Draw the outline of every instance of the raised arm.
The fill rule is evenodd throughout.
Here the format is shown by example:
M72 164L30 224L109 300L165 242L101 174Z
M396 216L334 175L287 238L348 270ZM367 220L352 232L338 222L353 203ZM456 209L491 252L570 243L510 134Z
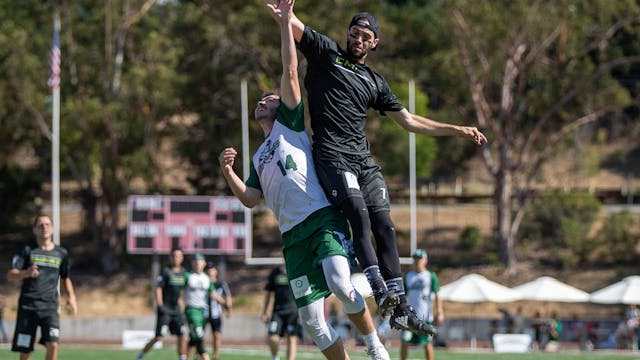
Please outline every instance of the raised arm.
M219 162L222 172L234 195L247 207L252 208L258 203L262 194L260 190L246 186L240 177L234 172L233 167L237 151L233 148L225 148L219 156Z
M281 101L290 109L294 109L299 103L301 99L301 95L297 71L298 63L297 54L294 41L292 28L293 8L294 0L281 0L276 4L267 4L272 16L278 23L280 27L281 39L281 53L283 69L281 80Z
M482 145L487 143L487 139L476 127L466 126L460 126L451 124L443 123L414 114L405 109L398 111L387 111L386 114L408 131L423 134L435 136L456 136L473 141L477 145Z
M289 14L287 15L290 19L291 23L293 36L296 43L301 41L305 26L305 24L301 22L293 12L293 7L296 0L267 0L267 6L270 10L273 16L282 12L285 7ZM275 20L279 22L278 19Z

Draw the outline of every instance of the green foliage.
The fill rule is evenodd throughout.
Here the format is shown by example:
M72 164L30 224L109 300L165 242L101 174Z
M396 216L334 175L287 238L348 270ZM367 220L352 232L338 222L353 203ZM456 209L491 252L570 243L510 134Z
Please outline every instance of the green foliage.
M0 167L0 199L0 203L4 205L3 210L0 214L0 229L7 233L22 228L28 228L31 224L31 219L39 210L36 203L34 201L38 192L39 193L42 180L40 174L32 170L26 170L20 167L13 165Z
M611 214L605 219L604 223L597 236L599 243L604 245L601 254L606 258L610 258L613 264L617 264L625 262L637 261L638 257L637 247L640 241L640 234L637 230L638 225L632 215L627 211Z
M388 117L376 117L374 113L370 112L367 130L369 140L378 144L384 144L384 146L372 147L372 152L379 160L386 176L407 176L409 169L409 133ZM432 173L432 165L438 154L436 143L433 137L416 134L415 139L416 163L416 176L420 179L430 178ZM425 115L427 111L428 98L425 93L416 88L415 93L415 113ZM408 85L394 85L393 90L403 104L407 107L409 106Z
M466 226L463 230L460 236L460 248L463 250L474 250L482 245L482 236L479 228L475 226Z
M599 212L601 205L597 198L587 192L563 192L555 191L534 200L533 204L527 214L520 229L519 237L539 242L543 246L553 250L555 258L565 265L574 265L585 260L590 253L596 248L598 242L589 238L589 232Z

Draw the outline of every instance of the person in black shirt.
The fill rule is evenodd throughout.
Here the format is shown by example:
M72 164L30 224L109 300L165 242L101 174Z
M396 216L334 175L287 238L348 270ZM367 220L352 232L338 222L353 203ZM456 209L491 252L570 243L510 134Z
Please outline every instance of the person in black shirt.
M39 215L34 219L33 232L36 238L36 242L25 246L20 253L14 256L12 266L7 275L9 281L22 281L15 331L11 351L20 352L20 360L29 360L34 349L34 344L37 328L40 327L42 337L40 342L46 346L46 359L57 359L60 334L58 279L62 280L62 286L65 290L68 298L67 307L73 315L77 314L77 306L75 294L72 282L69 276L70 270L69 258L67 250L53 243L53 225L49 215Z
M295 359L298 336L300 329L298 322L298 312L292 292L289 286L289 280L286 273L279 267L275 267L269 275L265 289L265 297L261 320L268 325L269 343L272 359L278 359L278 351L280 338L286 336L288 340L287 347L287 359L291 360ZM270 317L268 314L268 309L273 297L273 305Z
M216 266L213 262L208 262L206 268L208 274L217 294L226 301L222 305L215 298L209 298L207 311L206 312L206 322L210 324L212 335L212 345L213 349L212 354L212 360L218 360L221 346L222 315L223 311L228 319L231 315L232 307L232 295L228 284L219 278L218 274L218 270Z
M438 122L409 112L398 100L383 77L371 69L365 62L369 51L375 50L379 43L379 23L371 13L358 13L350 21L346 39L347 46L344 50L333 40L306 26L295 15L292 22L295 41L308 62L305 80L313 135L313 157L319 179L329 199L348 219L353 232L356 256L372 288L374 296L381 312L385 316L391 314L390 324L394 328L418 333L433 334L435 329L424 324L407 303L402 278L394 225L391 219L387 188L379 166L373 161L364 129L367 110L372 108L386 114L408 131L431 135L453 135L471 140L479 146L487 142L486 137L475 127L459 126ZM376 249L372 246L371 231L376 239Z
M185 280L185 270L182 266L184 255L181 249L172 249L170 257L170 265L163 268L156 281L156 286L155 293L157 308L157 317L155 337L150 340L140 352L137 357L137 360L142 359L145 354L151 349L155 343L162 340L164 328L168 326L170 333L177 336L177 351L179 360L187 360L186 335L186 321L183 314L183 301L182 297Z

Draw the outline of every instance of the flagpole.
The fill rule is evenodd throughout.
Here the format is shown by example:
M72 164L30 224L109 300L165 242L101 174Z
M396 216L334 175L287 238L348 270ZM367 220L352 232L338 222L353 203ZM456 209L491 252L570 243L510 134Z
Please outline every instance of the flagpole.
M52 114L52 202L53 224L54 231L53 236L54 244L60 245L60 191L59 148L59 132L60 110L60 50L59 46L60 22L60 13L57 4L55 4L54 17L54 42L52 50L51 62L51 72L50 84L53 93Z

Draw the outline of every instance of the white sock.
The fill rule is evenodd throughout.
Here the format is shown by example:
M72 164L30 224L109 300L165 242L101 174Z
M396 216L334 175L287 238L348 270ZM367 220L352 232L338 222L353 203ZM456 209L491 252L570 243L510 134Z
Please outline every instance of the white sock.
M375 329L372 333L363 336L364 341L368 348L369 347L374 346L374 345L381 344L380 340L377 335L377 331Z
M187 360L187 355L179 355L178 360Z
M279 360L279 355L274 355L273 357L272 355L272 360Z

